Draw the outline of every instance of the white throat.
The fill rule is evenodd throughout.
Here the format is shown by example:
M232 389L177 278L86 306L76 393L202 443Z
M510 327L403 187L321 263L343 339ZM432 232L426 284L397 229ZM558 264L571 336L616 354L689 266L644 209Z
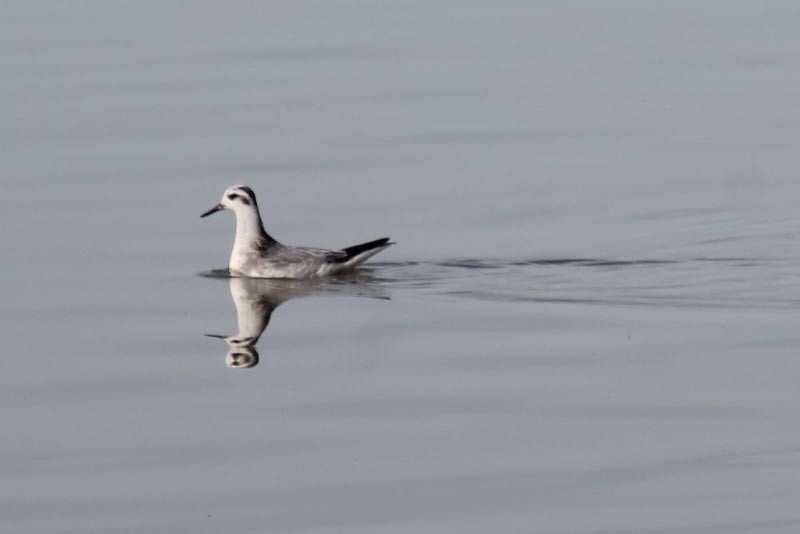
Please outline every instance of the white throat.
M259 256L272 247L280 244L264 231L260 215L256 206L252 206L245 209L240 208L234 211L236 218L236 230L234 243L229 262L229 268L235 271L242 271L245 265L253 259L254 253Z
M235 211L236 219L236 229L234 245L234 252L241 251L253 251L257 250L264 245L264 238L266 235L258 210L254 207L249 209L240 209Z

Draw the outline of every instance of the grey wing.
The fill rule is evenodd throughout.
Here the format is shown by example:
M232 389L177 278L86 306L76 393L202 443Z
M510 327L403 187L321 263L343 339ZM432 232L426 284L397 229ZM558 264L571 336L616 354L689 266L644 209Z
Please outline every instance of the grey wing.
M328 260L331 255L338 255L343 253L318 248L304 247L288 247L288 246L270 255L270 261L274 263L284 263L288 264L292 263L309 264L321 264Z
M328 264L330 255L336 253L330 250L306 247L295 247L283 246L277 249L272 249L269 254L258 259L256 265L249 271L252 275L267 278L285 278L298 279L311 277L320 274L322 268Z

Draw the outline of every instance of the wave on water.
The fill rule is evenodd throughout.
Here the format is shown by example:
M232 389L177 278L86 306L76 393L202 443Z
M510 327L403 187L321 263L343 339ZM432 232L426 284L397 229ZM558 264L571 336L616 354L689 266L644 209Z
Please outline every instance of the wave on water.
M795 307L800 304L800 276L791 261L783 259L750 257L702 257L683 259L534 258L530 259L459 259L424 262L374 262L367 266L373 276L389 287L401 290L418 290L450 297L513 302L536 302L695 307Z
M234 278L233 274L231 273L229 269L225 268L226 269L214 269L207 271L198 272L198 276L206 278L221 279L227 279Z

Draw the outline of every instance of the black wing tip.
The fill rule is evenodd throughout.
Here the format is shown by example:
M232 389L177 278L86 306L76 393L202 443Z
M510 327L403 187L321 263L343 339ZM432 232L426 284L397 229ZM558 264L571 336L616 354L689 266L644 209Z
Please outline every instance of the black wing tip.
M377 239L363 244L364 246L369 245L373 245L374 247L386 245L392 245L396 243L392 242L390 237L385 237L383 238Z
M391 242L389 237L382 238L344 248L339 251L346 254L343 256L337 256L329 259L329 262L336 263L343 263L362 253L378 248L385 247L395 244L394 242Z
M389 237L382 238L359 244L344 248L342 250L350 255L366 251L383 246L388 245L390 241Z

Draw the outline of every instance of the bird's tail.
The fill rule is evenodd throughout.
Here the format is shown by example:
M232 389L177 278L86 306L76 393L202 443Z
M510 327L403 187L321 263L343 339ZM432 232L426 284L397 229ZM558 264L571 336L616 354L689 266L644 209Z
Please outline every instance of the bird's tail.
M343 263L346 268L354 268L376 254L394 244L393 242L390 242L390 238L387 237L352 246L342 249L346 256L337 259L336 263Z

